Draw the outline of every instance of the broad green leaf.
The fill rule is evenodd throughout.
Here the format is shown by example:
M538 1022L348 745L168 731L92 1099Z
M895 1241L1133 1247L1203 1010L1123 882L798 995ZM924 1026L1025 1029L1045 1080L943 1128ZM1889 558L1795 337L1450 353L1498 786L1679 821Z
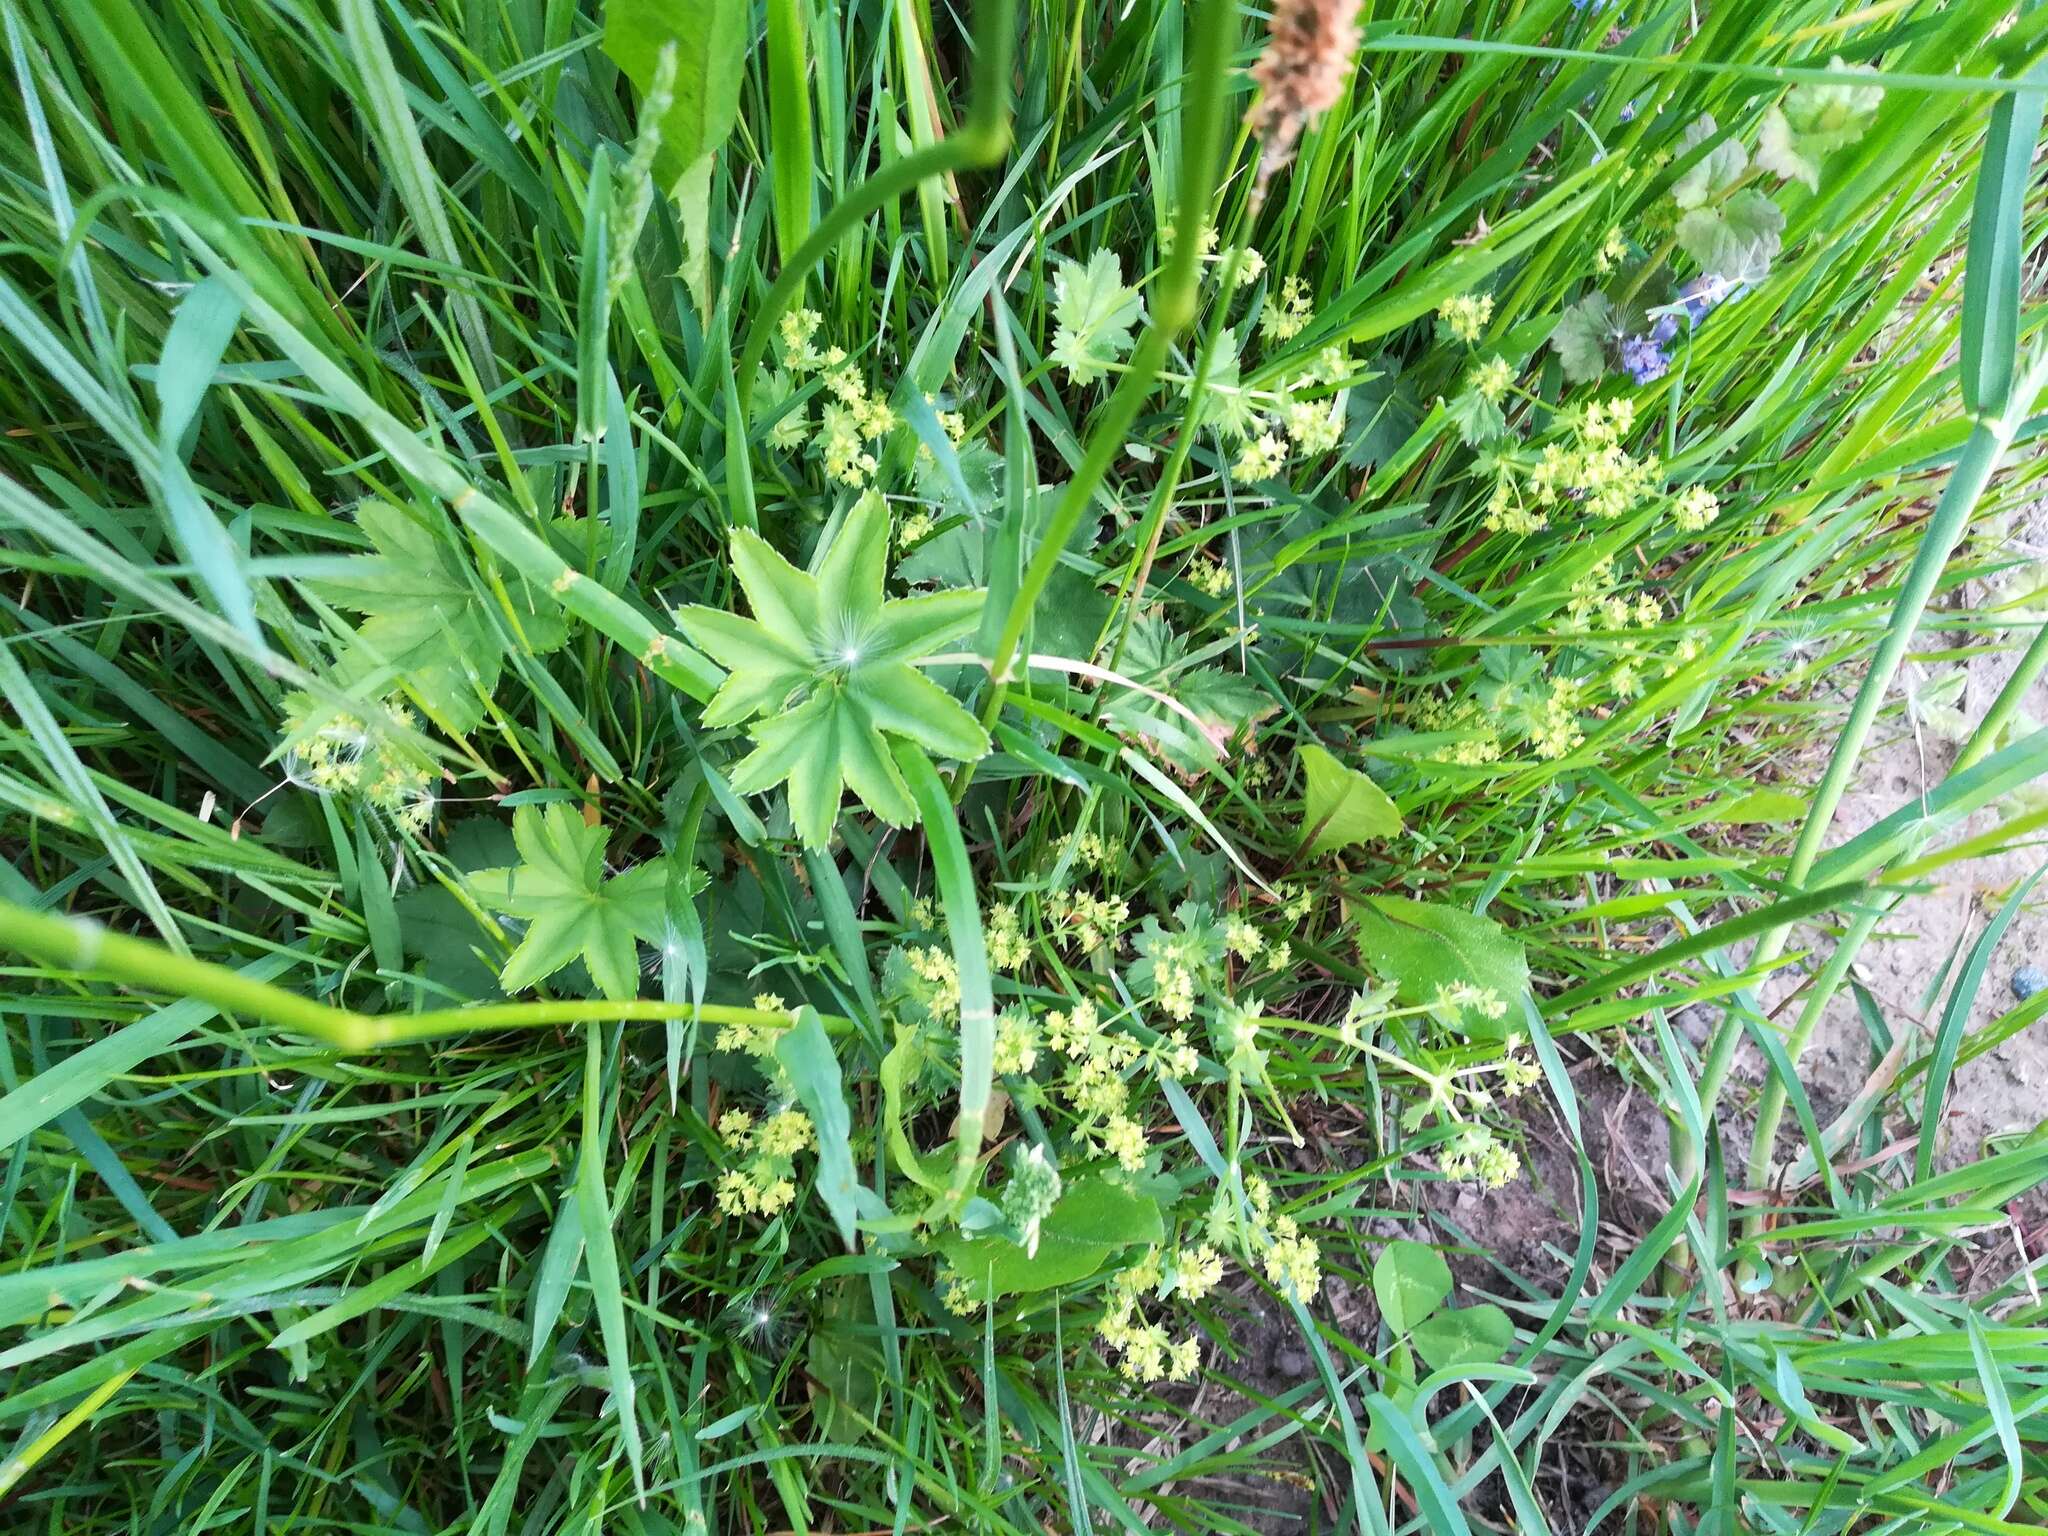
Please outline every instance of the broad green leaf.
M1442 1306L1452 1290L1452 1279L1448 1266L1438 1250L1424 1244L1406 1240L1389 1241L1373 1265L1372 1280L1375 1298L1390 1331L1397 1336L1406 1335Z
M865 1192L858 1179L850 1145L851 1119L844 1095L838 1056L814 1008L804 1007L796 1024L781 1034L774 1053L813 1124L819 1160L817 1188L847 1248L854 1249L856 1224Z
M359 505L356 522L371 538L377 553L351 558L343 574L307 584L325 601L366 616L336 664L336 682L344 688L383 694L408 685L430 713L457 732L467 731L483 720L483 700L496 689L506 651L481 593L452 546L397 506L374 500ZM527 648L537 652L559 647L568 633L558 604L535 596L525 582L510 578L505 587L513 599L512 619Z
M1476 388L1466 387L1446 402L1446 416L1467 446L1477 447L1502 437L1507 431L1506 416L1497 402L1490 400Z
M663 48L672 45L676 48L674 78L665 112L660 113L661 144L655 164L664 191L673 189L678 179L723 143L733 129L745 70L750 6L742 0L606 0L603 48L643 96L654 86Z
M1681 209L1694 209L1736 184L1748 168L1749 157L1742 144L1731 137L1719 143L1673 184L1673 196ZM1703 113L1684 129L1675 153L1680 159L1719 134L1718 124L1711 114Z
M1143 317L1143 304L1137 289L1123 285L1120 259L1113 250L1097 250L1085 267L1062 258L1056 265L1054 277L1054 315L1057 325L1050 358L1065 369L1071 382L1084 385L1093 382L1128 354L1133 344L1131 327Z
M1798 180L1817 192L1821 165L1827 156L1860 140L1882 103L1884 94L1881 84L1854 85L1843 82L1815 82L1795 86L1780 105L1771 107L1762 122L1756 159L1758 166L1787 180ZM1838 55L1830 60L1830 70L1868 73L1877 81L1880 73L1871 65L1850 66Z
M1412 387L1402 378L1394 362L1383 355L1374 360L1374 371L1351 389L1347 413L1345 463L1353 468L1372 469L1392 458L1407 445L1425 417Z
M614 877L604 873L605 828L586 826L579 814L565 804L543 806L522 806L514 813L514 836L522 861L519 866L478 872L468 880L483 905L527 921L526 935L503 967L498 980L508 993L525 990L580 957L603 995L618 1001L639 995L638 939L661 943L666 933L667 860L655 859Z
M1676 241L1706 274L1745 284L1762 281L1780 248L1785 216L1770 197L1753 187L1737 191L1721 203L1693 209L1678 220Z
M1303 836L1310 838L1304 856L1311 857L1376 838L1392 837L1402 831L1404 823L1395 804L1365 773L1346 767L1319 744L1304 745L1300 754L1306 776L1303 822Z
M753 751L734 767L728 782L739 793L764 793L784 783L797 836L809 848L828 844L845 788L850 787L870 811L896 826L909 826L916 814L885 737L906 738L942 756L971 761L987 752L989 740L974 716L911 664L975 627L984 600L981 591L951 591L894 601L884 597L884 566L890 519L881 497L869 495L856 502L836 535L820 549L812 572L798 570L755 533L734 530L732 564L754 614L750 619L698 604L678 611L683 631L730 672L705 712L706 725L752 724Z
M1188 665L1188 642L1159 613L1142 614L1132 625L1118 672L1174 700L1196 717L1195 721L1146 693L1114 685L1106 691L1105 722L1120 732L1147 736L1186 775L1199 775L1214 769L1220 744L1231 740L1249 723L1275 708L1273 700L1248 677L1217 666Z
M1081 1280L1094 1273L1115 1248L1160 1242L1164 1224L1157 1201L1098 1176L1075 1180L1040 1226L1036 1254L1027 1254L1023 1246L999 1236L944 1238L937 1244L977 1300L989 1301L1006 1294L1039 1291Z
M1591 382L1600 378L1607 368L1607 347L1622 334L1620 323L1613 306L1603 293L1595 290L1565 309L1550 337L1550 345L1557 352L1566 378L1575 383Z
M1707 820L1713 823L1728 825L1759 825L1788 824L1802 819L1811 805L1808 797L1773 787L1762 787L1739 796L1713 809Z
M822 1436L835 1440L858 1440L877 1419L882 1403L883 1382L874 1308L869 1282L860 1276L840 1276L827 1281L822 1288L822 1299L814 1315L819 1319L807 1342L806 1372L824 1390Z
M997 503L1003 491L1004 461L980 438L969 439L956 448L940 433L940 450L918 454L912 462L913 482L918 496L931 504L931 515L936 523L964 517L970 522L947 532L960 534L972 546L972 556L963 553L954 559L972 559L972 570L935 570L924 575L913 571L910 557L901 562L900 573L906 580L916 582L938 581L943 585L982 585L982 533L976 525ZM921 555L948 536L943 534L918 544L917 555Z
M1456 907L1391 896L1371 896L1358 909L1361 954L1379 977L1394 984L1402 1001L1411 1005L1437 1005L1443 993L1465 985L1485 990L1512 1015L1530 983L1523 945L1493 920ZM1460 1010L1465 1028L1475 1034L1499 1034L1502 1026L1478 1007L1467 1005Z
M479 999L499 996L498 966L486 957L494 951L476 917L449 889L429 881L399 895L394 901L405 955L429 979L462 996ZM447 831L446 856L463 872L504 866L518 857L509 824L494 817L476 816L456 823Z
M1411 1332L1411 1342L1418 1353L1435 1370L1448 1370L1462 1366L1496 1362L1503 1358L1515 1343L1515 1324L1501 1308L1489 1303L1467 1308L1454 1308L1440 1311L1416 1325Z

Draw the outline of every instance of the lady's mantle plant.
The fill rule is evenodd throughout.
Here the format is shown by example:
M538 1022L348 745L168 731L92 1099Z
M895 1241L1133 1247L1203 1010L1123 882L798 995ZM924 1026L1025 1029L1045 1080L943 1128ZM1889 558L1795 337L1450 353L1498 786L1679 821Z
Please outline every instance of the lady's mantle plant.
M869 810L895 826L914 822L915 809L892 751L921 749L964 761L977 759L990 749L987 734L964 708L912 665L975 626L986 594L980 589L952 590L902 600L883 595L890 520L880 496L866 493L854 503L835 535L821 541L810 570L799 570L751 529L732 531L732 568L754 614L751 619L697 603L678 610L676 620L691 640L730 671L703 715L707 728L751 724L755 748L731 773L734 790L762 794L786 782L791 819L804 846L819 850L829 843L847 785Z

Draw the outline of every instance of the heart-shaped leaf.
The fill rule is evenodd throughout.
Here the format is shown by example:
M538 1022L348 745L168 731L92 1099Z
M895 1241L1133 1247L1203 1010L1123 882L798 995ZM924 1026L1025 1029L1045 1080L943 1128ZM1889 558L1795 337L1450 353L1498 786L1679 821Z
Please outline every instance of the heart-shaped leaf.
M1395 1240L1387 1244L1374 1264L1372 1279L1375 1297L1385 1322L1396 1336L1406 1335L1440 1307L1452 1289L1452 1276L1443 1258L1434 1248L1413 1241Z
M1410 1333L1414 1349L1436 1370L1448 1370L1462 1366L1496 1362L1505 1356L1515 1343L1514 1323L1502 1309L1490 1303L1472 1307L1445 1309L1417 1324Z
M988 1301L1007 1294L1038 1291L1081 1280L1093 1274L1114 1249L1157 1242L1163 1237L1163 1221L1158 1201L1099 1176L1076 1180L1041 1223L1035 1254L1005 1237L947 1238L937 1244L976 1300Z
M1347 767L1319 745L1304 745L1300 754L1306 777L1302 833L1310 839L1303 855L1310 858L1371 839L1394 836L1403 830L1404 823L1393 801L1366 774Z

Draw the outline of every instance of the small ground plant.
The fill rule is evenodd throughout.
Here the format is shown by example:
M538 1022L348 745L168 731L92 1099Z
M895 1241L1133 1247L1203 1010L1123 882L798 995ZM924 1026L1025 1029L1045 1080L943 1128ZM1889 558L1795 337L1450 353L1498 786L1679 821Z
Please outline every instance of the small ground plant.
M2039 1213L2048 1135L1949 1149L1940 1134L1956 1071L2032 1025L2048 994L1964 1028L2030 880L1995 897L1916 1019L1889 1017L1855 983L1855 957L1904 896L2038 829L2048 738L2022 707L2048 656L2024 558L2041 459L2044 10L2003 0L1758 6L1515 0L870 3L0 0L14 98L0 118L0 564L0 1150L0 1517L20 1531L1273 1531L2024 1531L2048 1521ZM1867 746L1935 722L1951 760L1926 794L1850 837L1835 816ZM1815 1104L1800 1066L1825 1009L1861 1000L1871 1076L1848 1104ZM1620 1200L1594 1110L1636 1092L1654 1103L1653 1200ZM1950 653L2018 652L2006 689L1975 717L1897 686Z

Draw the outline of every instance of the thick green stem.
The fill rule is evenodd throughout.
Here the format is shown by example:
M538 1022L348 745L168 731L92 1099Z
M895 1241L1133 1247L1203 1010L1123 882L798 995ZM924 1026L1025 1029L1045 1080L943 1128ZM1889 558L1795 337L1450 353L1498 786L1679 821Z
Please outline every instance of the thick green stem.
M1887 631L1866 673L1786 868L1785 886L1797 890L1810 875L1863 748L1949 558L1966 531L1976 507L2023 420L2025 407L2039 388L2038 372L2016 396L2020 407L1976 423L1925 532L1894 605ZM1710 1041L1699 1090L1705 1121L1710 1127L1742 1029L1739 1014L1730 1008ZM1783 1083L1767 1083L1752 1140L1749 1167L1767 1166L1787 1096ZM1759 974L1781 958L1792 931L1789 925L1770 930L1761 938L1749 964ZM1826 997L1809 1000L1808 1013L1787 1043L1789 1061L1795 1067ZM1686 1147L1677 1173L1682 1183L1697 1174L1697 1150Z
M1181 97L1185 116L1173 253L1151 298L1151 321L1115 391L1090 431L1086 451L1025 571L991 658L992 685L982 707L983 724L991 724L999 713L1006 693L1008 676L1026 626L1071 537L1126 440L1131 424L1150 391L1175 339L1195 318L1203 234L1218 179L1226 94L1225 80L1236 36L1236 0L1204 0L1198 15L1188 81Z
M955 1133L955 1164L948 1188L926 1213L926 1219L938 1222L967 1200L979 1165L993 1081L994 1004L972 868L951 800L933 765L920 748L907 744L897 749L896 760L919 813L930 854L957 970L959 1002L959 1058L960 1084Z
M777 321L802 290L810 272L856 224L928 178L990 165L999 161L1009 146L1009 78L1014 50L1016 0L984 0L976 10L973 43L975 57L968 116L956 133L883 168L836 203L785 263L757 311L737 364L735 385L743 419Z
M1951 776L1968 770L1988 754L2007 725L2017 715L2030 688L2048 668L2048 625L2039 629L2025 653L1949 769ZM1860 914L1840 941L1816 984L1787 1043L1787 1057L1796 1063L1804 1050L1826 1006L1879 920L1897 904L1894 896ZM1774 1143L1787 1099L1786 1087L1774 1077L1764 1085L1748 1165L1748 1183L1753 1190L1767 1187L1773 1177ZM1745 1219L1745 1236L1752 1236L1761 1229L1761 1211ZM1899 862L1910 862L1922 845L1917 841L1899 854Z
M2026 695L2048 667L2048 624L2042 624L2002 689L1959 753L1950 770L1952 776L1977 765L1994 748L1999 737L2021 710Z
M501 1029L526 1029L605 1022L654 1022L693 1017L715 1024L784 1024L788 1014L752 1008L645 1000L609 1001L563 1000L501 1003L378 1017L329 1006L218 964L176 954L155 943L115 932L89 919L58 917L0 900L0 949L11 949L53 968L97 975L148 992L199 998L227 1012L326 1042L349 1054L369 1053L424 1040ZM852 1022L834 1016L823 1019L829 1032L847 1033Z

